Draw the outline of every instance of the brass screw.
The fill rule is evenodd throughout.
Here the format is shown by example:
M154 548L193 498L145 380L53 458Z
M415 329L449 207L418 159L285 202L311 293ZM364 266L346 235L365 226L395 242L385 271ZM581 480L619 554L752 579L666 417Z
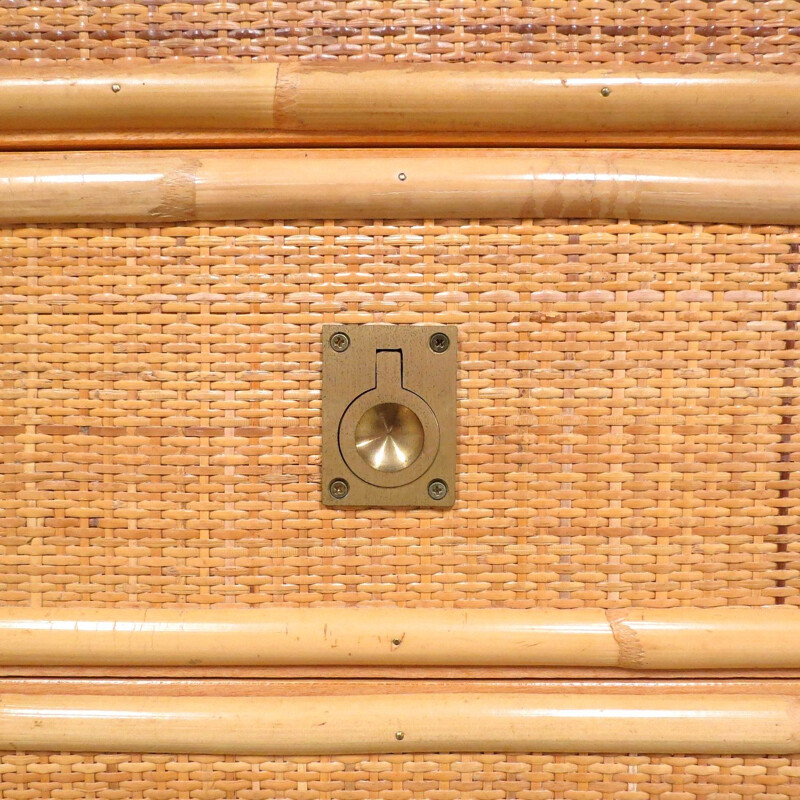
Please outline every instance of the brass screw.
M444 498L447 494L448 489L447 485L443 480L435 479L430 482L428 486L428 493L431 498L438 501Z
M120 84L114 83L116 84L112 84L111 88L114 93L118 93L121 89L121 88Z
M345 479L335 479L330 483L329 488L330 494L336 499L340 500L345 498L349 492L349 485Z
M392 641L392 645L395 646L400 646L401 642L403 641L399 638L393 638Z
M350 344L350 339L348 335L342 332L337 332L332 335L330 339L330 344L332 349L337 352L343 352L347 350Z
M441 332L438 332L431 335L429 342L429 345L432 351L436 353L443 353L449 348L450 342L449 337L445 334Z
M398 179L401 181L405 181L407 177L406 173L402 172L401 171L398 175Z
M397 731L396 730L395 735L396 740L401 741L404 739L405 735L403 731Z
M608 97L611 93L611 89L608 87L603 87L600 92L603 97Z

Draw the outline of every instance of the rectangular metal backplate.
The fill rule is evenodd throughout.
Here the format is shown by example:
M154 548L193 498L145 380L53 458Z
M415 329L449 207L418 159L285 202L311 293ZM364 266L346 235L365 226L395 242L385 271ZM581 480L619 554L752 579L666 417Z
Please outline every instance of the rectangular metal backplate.
M343 507L450 507L454 504L455 480L457 331L456 326L372 325L323 325L322 442L322 495L325 505Z

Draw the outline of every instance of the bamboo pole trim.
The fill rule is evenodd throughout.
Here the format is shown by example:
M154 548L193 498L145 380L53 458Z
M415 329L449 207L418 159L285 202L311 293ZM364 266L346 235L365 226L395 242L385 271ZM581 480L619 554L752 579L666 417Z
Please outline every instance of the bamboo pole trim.
M295 63L279 64L274 103L276 129L300 132L322 130L397 132L412 129L426 134L446 130L461 132L492 131L500 133L562 131L589 133L634 130L642 132L666 128L670 131L776 129L794 127L790 111L769 105L764 96L779 97L789 105L796 75L781 67L756 72L743 67L735 71L708 67L697 70L657 67L645 71L616 66L593 68L564 67L531 69L528 65L460 64L349 64L314 66ZM731 98L737 98L746 105L730 108Z
M239 697L137 697L102 695L0 695L0 750L138 752L303 755L417 752L518 752L691 753L736 755L793 754L800 752L800 707L796 698L777 695L589 695L497 693L445 693L441 694L390 694L349 696Z
M4 154L0 155L0 223L79 223L182 222L221 219L349 219L560 218L659 219L671 221L759 224L800 224L800 155L742 151L524 150L458 150L403 149L395 150L323 150L185 151L84 153Z
M627 669L763 669L800 667L800 610L791 607L703 609L538 610L366 609L331 608L218 609L41 609L0 608L0 666L299 666L338 665L425 666L530 666L619 667Z
M618 658L618 666L633 669L642 669L646 660L644 647L635 628L629 621L629 612L622 609L612 609L605 612L611 633L619 649Z
M108 67L102 64L73 64L13 69L0 67L0 134L24 131L90 132L95 131L202 131L272 129L274 125L273 102L277 79L277 64L271 63L177 64L165 64Z
M644 71L625 66L579 68L500 64L359 64L313 65L298 63L207 64L146 64L134 67L100 65L0 66L0 131L9 134L50 132L85 133L158 131L287 133L301 143L307 135L337 131L378 135L414 132L422 136L445 133L452 143L478 132L502 142L504 136L524 134L533 142L539 135L556 132L601 136L606 134L743 133L800 133L800 107L794 71L779 66L729 69L652 66Z

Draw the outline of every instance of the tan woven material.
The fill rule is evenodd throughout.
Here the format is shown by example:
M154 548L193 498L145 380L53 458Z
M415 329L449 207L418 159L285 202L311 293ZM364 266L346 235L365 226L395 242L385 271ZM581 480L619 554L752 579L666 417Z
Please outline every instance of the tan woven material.
M4 288L2 312L4 470L0 602L19 604L91 603L108 605L389 603L411 606L686 606L800 604L799 478L793 469L800 447L795 421L800 388L795 360L800 232L783 229L594 222L212 224L158 229L31 229L0 232ZM331 510L319 504L320 325L332 322L456 323L460 330L458 497L454 510Z
M357 221L213 223L157 228L13 229L0 233L0 605L395 604L409 606L688 606L800 604L800 529L798 324L800 232L779 227L685 226L608 221ZM148 3L0 0L0 61L211 59L485 61L545 63L797 63L800 50L799 1L608 0L460 3L397 2ZM222 758L214 755L2 754L0 797L17 800L282 798L542 800L795 800L800 797L799 759L471 754L327 758ZM320 327L333 322L449 322L460 326L459 498L453 511L330 511L318 502Z
M704 798L794 800L800 796L800 759L781 757L770 758L516 755L470 754L320 758L272 758L154 755L19 754L6 756L0 766L0 796L13 800L34 800L38 798L120 800L132 797L149 797L167 800L220 800L224 798L322 800L385 798L389 800L460 800L467 797L477 800L496 800L508 797L523 800L547 800L568 797L572 800L670 800Z
M648 65L663 62L796 64L799 50L800 4L794 0L557 0L502 0L429 3L425 0L398 0L391 2L210 2L181 3L66 0L31 4L2 0L0 7L0 60L42 59L155 60L164 58L283 59L329 60L340 59L443 61L528 61L536 63L595 63L624 62Z

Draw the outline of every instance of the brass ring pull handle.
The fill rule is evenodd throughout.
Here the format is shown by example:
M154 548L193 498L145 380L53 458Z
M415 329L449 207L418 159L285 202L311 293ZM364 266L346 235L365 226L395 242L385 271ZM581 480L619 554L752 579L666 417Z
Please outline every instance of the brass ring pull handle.
M328 507L419 508L450 508L455 501L457 339L457 327L449 325L352 324L323 324L322 430L321 488L323 501Z
M342 416L338 432L339 448L343 459L352 472L371 485L388 488L402 486L414 481L426 472L435 458L439 448L439 427L434 413L428 404L418 395L404 388L402 380L402 353L398 350L383 350L376 353L375 387L355 398Z

